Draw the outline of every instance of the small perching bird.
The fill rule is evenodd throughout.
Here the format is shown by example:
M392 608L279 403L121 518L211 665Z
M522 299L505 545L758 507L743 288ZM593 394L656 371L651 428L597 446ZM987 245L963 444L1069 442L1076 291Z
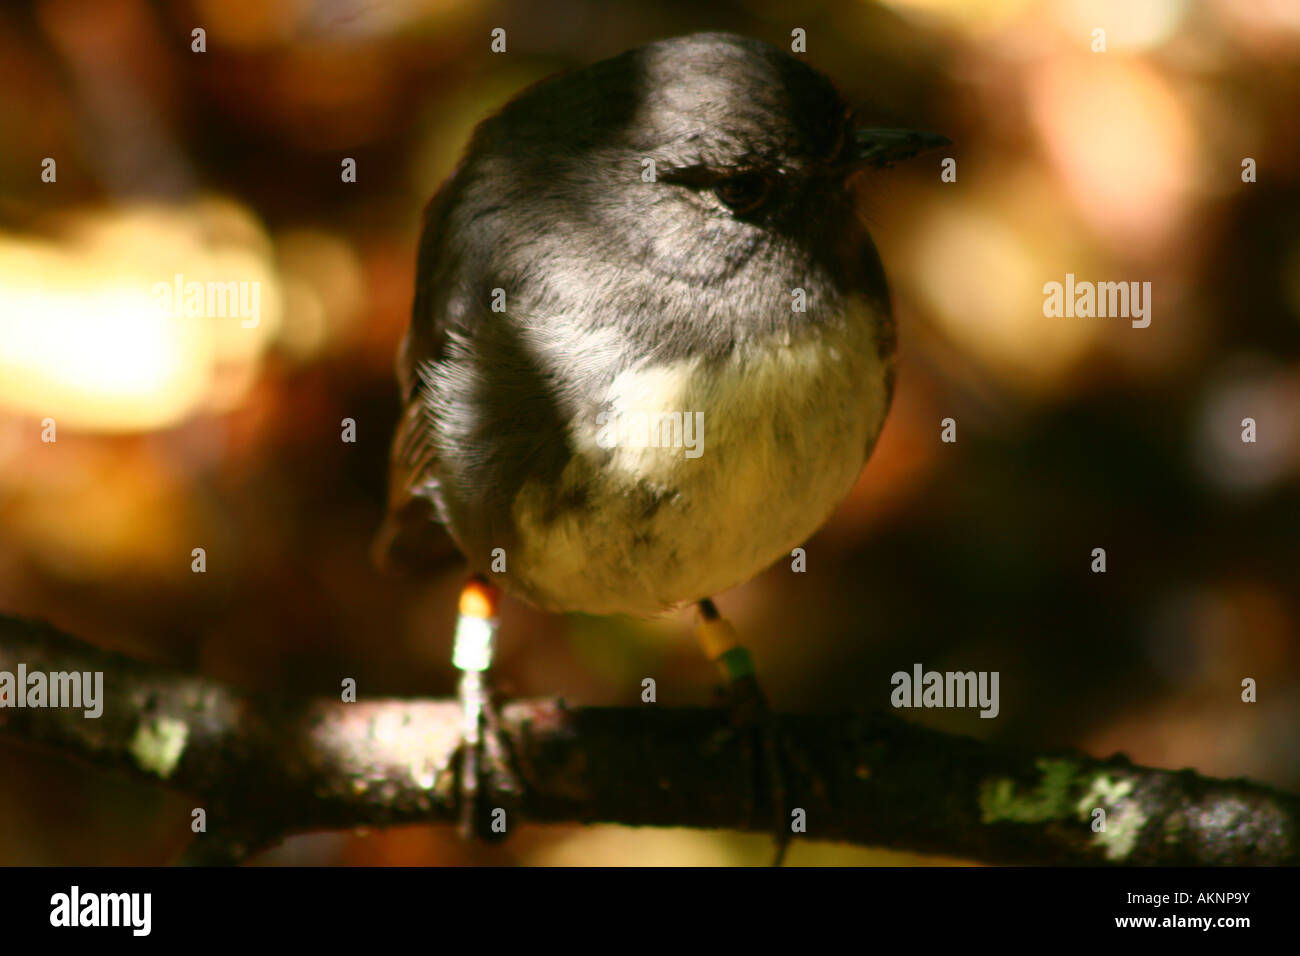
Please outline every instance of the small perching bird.
M649 615L695 601L702 611L700 639L728 680L739 713L774 739L749 657L709 599L790 553L820 527L854 484L883 426L894 384L895 332L882 265L854 203L854 175L948 142L930 133L862 128L827 78L793 56L758 41L725 34L699 34L651 44L530 87L478 127L461 162L428 206L419 252L412 320L397 361L405 408L394 444L387 549L406 556L433 557L430 531L445 528L474 575L463 599L455 659L465 674L467 805L480 797L480 726L492 714L484 676L490 664L497 588L549 611ZM780 786L775 747L769 746L769 771Z

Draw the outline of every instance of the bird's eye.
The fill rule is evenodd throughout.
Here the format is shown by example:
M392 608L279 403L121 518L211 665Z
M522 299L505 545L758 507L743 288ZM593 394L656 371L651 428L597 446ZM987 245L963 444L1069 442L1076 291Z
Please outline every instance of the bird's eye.
M756 212L766 201L770 191L770 183L766 176L757 172L747 172L727 177L714 185L714 192L718 199L735 213L742 215Z

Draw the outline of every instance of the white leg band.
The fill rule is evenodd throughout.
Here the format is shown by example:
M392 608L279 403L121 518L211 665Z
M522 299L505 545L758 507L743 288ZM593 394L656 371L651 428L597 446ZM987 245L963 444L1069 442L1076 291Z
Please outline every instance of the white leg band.
M499 620L460 615L457 621L454 638L453 663L458 670L480 672L488 670L492 660L494 639Z

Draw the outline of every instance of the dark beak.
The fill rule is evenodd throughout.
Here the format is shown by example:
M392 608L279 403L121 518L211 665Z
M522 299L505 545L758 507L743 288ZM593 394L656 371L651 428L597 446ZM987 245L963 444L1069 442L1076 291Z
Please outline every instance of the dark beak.
M953 142L947 137L939 134L902 129L856 129L853 134L857 164L882 168L886 168L895 162L909 159L921 153L949 145Z

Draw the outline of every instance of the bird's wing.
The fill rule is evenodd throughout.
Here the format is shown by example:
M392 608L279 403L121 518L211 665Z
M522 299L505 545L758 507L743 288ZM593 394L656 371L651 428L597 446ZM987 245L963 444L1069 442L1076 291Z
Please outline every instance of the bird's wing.
M435 307L437 285L443 280L445 264L439 261L440 238L455 188L454 175L426 207L417 260L414 297L411 322L398 354L396 371L404 409L391 447L387 515L372 548L377 565L387 568L430 569L444 565L458 556L456 546L442 524L436 506L437 482L434 476L437 455L428 409L420 394L420 366L441 358L447 337L441 310Z

